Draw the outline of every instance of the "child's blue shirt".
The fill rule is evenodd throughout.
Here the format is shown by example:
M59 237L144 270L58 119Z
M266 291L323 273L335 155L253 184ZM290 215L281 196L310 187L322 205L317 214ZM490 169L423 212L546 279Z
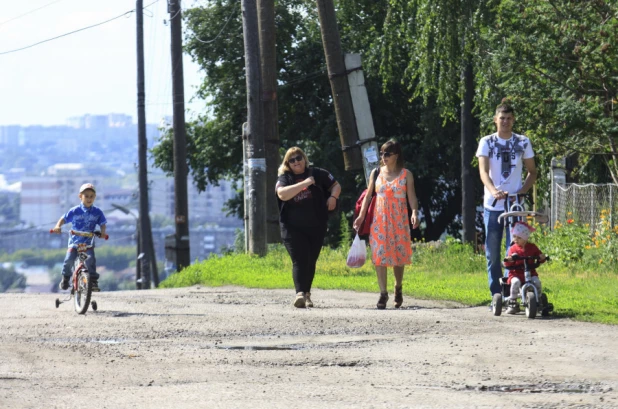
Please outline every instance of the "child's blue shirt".
M107 223L107 221L101 209L93 205L89 208L81 204L72 208L63 216L65 223L72 223L72 230L91 233L95 231L96 225L102 226ZM89 245L92 243L93 238L73 235L69 235L68 248L75 247L80 243L85 243Z

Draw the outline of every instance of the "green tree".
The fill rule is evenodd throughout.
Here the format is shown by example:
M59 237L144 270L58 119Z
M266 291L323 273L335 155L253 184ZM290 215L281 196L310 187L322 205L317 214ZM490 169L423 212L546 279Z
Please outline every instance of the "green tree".
M16 272L13 267L7 268L0 266L0 294L9 290L24 289L26 286L26 277L22 274Z
M464 241L471 242L475 239L476 198L479 185L478 177L474 174L472 162L476 145L475 140L477 120L473 117L475 58L479 51L478 32L486 23L489 14L484 2L479 0L389 0L388 5L381 71L386 81L398 78L412 89L414 97L421 97L426 104L434 100L444 120L456 122L459 114L461 157L459 165L461 170L461 191L458 203L462 203L461 210ZM396 68L401 60L409 61L403 75Z
M362 53L363 66L379 144L393 137L402 142L407 167L415 173L417 193L424 218L423 236L429 240L438 238L446 229L457 231L455 219L460 210L452 206L453 201L461 201L458 142L458 128L450 122L443 126L439 108L431 98L426 107L421 99L414 99L410 91L399 80L405 73L407 63L397 60L393 80L385 81L380 77L381 45L385 35L385 9L375 2L367 0L358 2L346 1L339 2L338 16L345 51ZM246 115L246 102L241 22L237 2L215 1L205 8L190 9L186 11L188 40L185 48L207 73L197 96L209 101L209 113L188 125L188 163L199 190L223 177L238 179L242 174L242 145L240 129ZM345 172L337 130L314 2L295 0L285 0L277 3L277 41L279 81L279 125L282 151L296 144L304 149L313 163L331 171L343 187L340 206L350 224L354 204L364 184L363 176ZM153 152L157 166L167 171L172 171L171 133L167 132ZM329 245L337 245L339 238L338 218L332 218ZM229 206L238 214L242 214L242 201L237 201Z
M618 83L618 48L615 41L618 36L618 4L612 0L598 0L590 1L568 0L536 1L532 0L503 0L495 3L495 20L482 34L487 49L483 55L485 78L479 85L484 101L492 101L497 94L508 95L516 105L518 126L534 139L535 150L541 161L540 175L546 174L551 156L578 156L582 167L576 170L590 182L605 182L603 174L608 173L613 183L618 183L618 127L616 111ZM598 163L604 163L605 169L599 168Z
M20 223L19 210L20 203L19 196L14 194L0 194L0 227L11 227L16 225Z

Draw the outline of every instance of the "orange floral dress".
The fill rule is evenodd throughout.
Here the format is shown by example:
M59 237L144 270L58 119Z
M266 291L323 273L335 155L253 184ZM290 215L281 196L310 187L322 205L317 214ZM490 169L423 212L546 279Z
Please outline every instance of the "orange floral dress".
M376 200L374 214L370 230L370 244L372 252L372 260L375 266L401 266L411 264L412 253L407 202L407 169L402 169L399 175L389 183L381 171L378 176L375 187L376 195Z

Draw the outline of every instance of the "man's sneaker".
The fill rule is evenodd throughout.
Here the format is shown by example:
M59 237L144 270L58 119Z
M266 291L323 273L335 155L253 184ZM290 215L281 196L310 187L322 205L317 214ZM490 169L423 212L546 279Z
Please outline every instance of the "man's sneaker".
M59 285L60 290L67 290L69 287L69 278L65 276L62 276L62 279Z
M313 308L314 306L312 301L310 297L311 297L311 293L307 292L305 294L305 306L309 308Z
M297 294L293 305L297 308L304 308L306 307L306 303L305 294L302 292L298 292Z
M98 280L94 279L92 279L91 284L91 288L93 292L100 292L100 289L98 285Z

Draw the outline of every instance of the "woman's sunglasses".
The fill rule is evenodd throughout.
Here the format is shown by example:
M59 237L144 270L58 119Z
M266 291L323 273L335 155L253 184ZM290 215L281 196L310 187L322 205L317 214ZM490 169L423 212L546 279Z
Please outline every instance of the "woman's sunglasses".
M300 162L303 158L302 155L298 155L298 156L290 158L288 161L288 163L293 164L298 161Z
M389 158L391 156L396 154L389 152L380 152L380 156L385 158Z

